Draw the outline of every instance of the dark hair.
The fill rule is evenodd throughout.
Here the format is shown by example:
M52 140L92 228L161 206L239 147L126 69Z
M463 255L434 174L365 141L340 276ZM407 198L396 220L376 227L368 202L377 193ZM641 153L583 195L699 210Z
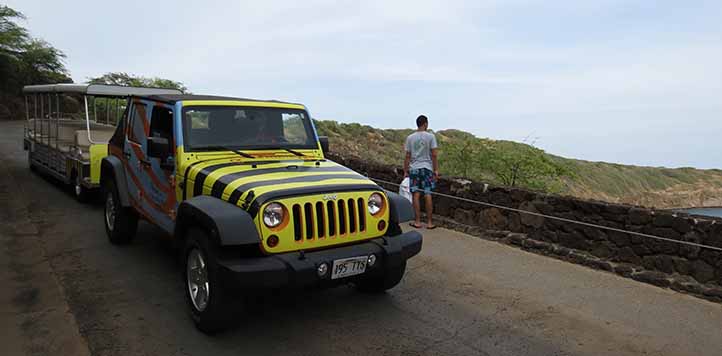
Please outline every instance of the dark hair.
M426 124L428 124L428 118L424 115L420 115L416 120L417 127L419 127L419 128Z

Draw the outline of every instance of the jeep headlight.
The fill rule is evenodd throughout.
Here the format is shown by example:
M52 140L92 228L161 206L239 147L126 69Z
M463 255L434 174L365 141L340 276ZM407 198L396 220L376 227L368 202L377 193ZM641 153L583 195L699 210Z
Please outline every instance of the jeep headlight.
M284 220L286 212L284 206L279 203L269 203L263 211L263 222L267 227L272 228L279 226Z
M369 196L367 207L368 207L368 212L372 215L376 215L383 211L384 205L384 200L383 196L379 193L374 193Z

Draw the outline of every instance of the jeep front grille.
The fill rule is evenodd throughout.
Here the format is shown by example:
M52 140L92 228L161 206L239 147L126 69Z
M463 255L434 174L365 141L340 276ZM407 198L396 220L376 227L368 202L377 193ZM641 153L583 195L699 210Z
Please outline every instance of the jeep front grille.
M358 198L356 199L341 199L333 201L299 204L294 204L291 210L295 241L299 242L310 241L318 239L341 237L361 233L366 231L366 207L364 199Z

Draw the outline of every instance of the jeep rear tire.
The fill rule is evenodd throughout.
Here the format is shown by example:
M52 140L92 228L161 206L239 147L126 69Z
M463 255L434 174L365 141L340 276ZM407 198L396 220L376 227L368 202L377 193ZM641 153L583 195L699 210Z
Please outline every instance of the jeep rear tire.
M382 293L398 285L404 276L406 267L406 260L398 266L386 269L383 273L362 277L355 283L359 291L367 293Z
M220 283L219 268L217 261L217 246L210 239L207 233L197 228L190 228L186 234L185 244L182 255L183 269L182 278L184 290L191 317L198 329L204 333L211 334L222 331L230 326L233 319L240 310L243 301L233 302Z
M119 198L119 194L113 179L106 181L103 188L104 206L104 223L107 236L112 244L120 245L129 244L133 239L137 231L138 217L136 213L130 208L122 206Z

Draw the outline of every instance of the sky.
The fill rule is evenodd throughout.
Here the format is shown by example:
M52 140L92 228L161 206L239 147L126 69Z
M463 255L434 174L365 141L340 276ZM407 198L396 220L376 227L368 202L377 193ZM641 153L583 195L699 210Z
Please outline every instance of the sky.
M469 131L480 137L531 142L550 153L572 158L649 166L722 168L722 1L549 0L337 1L176 1L24 0L5 3L28 16L24 24L34 36L44 39L67 54L67 66L76 83L109 72L120 71L181 81L194 93L284 100L305 103L314 118L360 123L382 128L413 127L417 115L426 113L434 130L454 128Z

